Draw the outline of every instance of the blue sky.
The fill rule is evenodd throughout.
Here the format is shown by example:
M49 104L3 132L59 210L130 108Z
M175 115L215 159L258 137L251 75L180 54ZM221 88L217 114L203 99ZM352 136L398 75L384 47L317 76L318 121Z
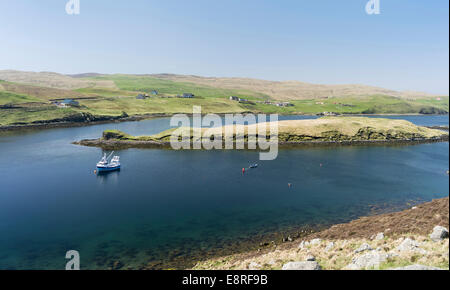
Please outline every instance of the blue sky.
M307 82L336 84L347 83L360 83L400 90L416 90L449 95L449 2L445 0L381 0L381 15L367 15L365 11L366 0L146 0L81 0L81 15L67 15L65 11L66 0L0 0L0 69L11 69L68 73L94 72L109 73L173 73L209 76L248 77L272 80L298 80Z

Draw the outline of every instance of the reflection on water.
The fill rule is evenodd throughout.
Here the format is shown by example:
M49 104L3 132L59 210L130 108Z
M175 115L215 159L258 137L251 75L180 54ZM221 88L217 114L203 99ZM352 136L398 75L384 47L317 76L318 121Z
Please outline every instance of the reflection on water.
M96 173L97 177L97 179L101 184L105 184L107 182L118 183L120 174L120 170L115 170L117 171L103 172L98 172Z

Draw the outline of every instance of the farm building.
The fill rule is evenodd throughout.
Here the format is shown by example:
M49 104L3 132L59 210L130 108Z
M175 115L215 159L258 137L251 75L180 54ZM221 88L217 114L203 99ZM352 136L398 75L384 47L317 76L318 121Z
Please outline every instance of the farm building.
M79 102L72 99L66 99L62 101L61 104L67 106L73 106L77 107L79 106Z
M184 98L193 98L196 96L194 94L190 93L183 93L183 95L179 97Z

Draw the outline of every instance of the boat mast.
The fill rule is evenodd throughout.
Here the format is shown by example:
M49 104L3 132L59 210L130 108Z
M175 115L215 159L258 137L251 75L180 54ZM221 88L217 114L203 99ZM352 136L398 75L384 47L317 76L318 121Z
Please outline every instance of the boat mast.
M110 152L112 153L107 157L107 161L114 153L114 151Z

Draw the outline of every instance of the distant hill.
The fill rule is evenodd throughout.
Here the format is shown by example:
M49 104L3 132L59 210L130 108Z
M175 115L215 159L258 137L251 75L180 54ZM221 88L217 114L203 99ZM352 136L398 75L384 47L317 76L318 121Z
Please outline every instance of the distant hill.
M88 78L102 76L102 74L96 73L82 73L80 74L70 74L66 75L74 78Z
M227 93L240 92L244 95L255 96L267 96L272 99L289 101L326 98L333 97L384 96L389 96L403 98L411 100L431 97L435 95L419 92L403 92L365 85L355 84L330 85L322 84L314 84L297 81L273 81L245 78L227 78L205 77L189 75L163 74L135 75L107 75L95 73L89 73L66 75L50 72L29 72L9 70L0 71L0 80L12 82L59 89L72 90L91 88L104 88L116 90L118 89L137 90L149 87L162 90L177 87L181 90L188 89L194 91L199 88L200 93L212 88L221 93ZM124 77L127 82L133 86L124 84ZM164 85L161 89L156 85ZM208 90L214 94L214 90Z
M164 74L156 74L151 76L155 78L181 82L186 82L226 89L240 89L253 91L268 95L277 100L296 100L322 98L331 96L336 97L357 96L382 95L409 98L431 97L434 95L420 92L402 92L371 86L354 84L342 85L330 85L314 84L296 81L270 81L246 78L216 78L184 75Z
M8 82L4 81L0 81L0 92L4 91L5 92L10 92L16 94L29 96L38 98L42 101L46 101L54 99L75 98L80 98L87 97L82 93L78 92L69 90L61 89L39 86Z
M10 82L20 83L45 87L60 89L72 90L77 89L91 87L95 87L116 88L116 87L113 81L99 81L93 80L81 79L60 74L51 72L30 72L10 70L0 70L0 80L4 80Z

